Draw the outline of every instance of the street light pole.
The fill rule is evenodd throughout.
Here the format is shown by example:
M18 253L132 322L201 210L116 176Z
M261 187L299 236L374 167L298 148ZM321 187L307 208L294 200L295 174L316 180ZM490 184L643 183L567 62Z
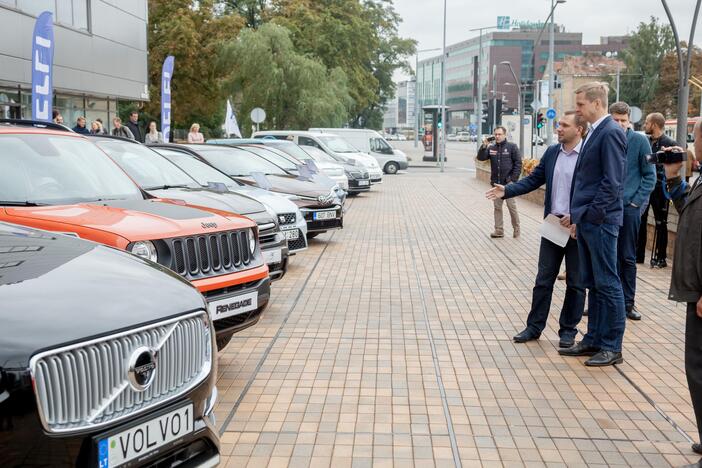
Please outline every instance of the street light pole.
M479 31L479 42L478 65L477 88L477 102L474 102L474 107L476 118L477 130L476 147L478 151L482 143L482 75L482 42L483 31L498 28L495 26L489 26L487 27L476 28L468 30L471 32Z
M524 113L524 108L523 95L521 81L517 77L510 61L504 61L499 63L508 67L515 81L515 86L517 87L519 104L519 130L520 134L519 139L519 148L522 156L524 156Z
M549 79L548 98L548 109L552 108L553 104L553 90L555 85L554 76L554 52L555 32L554 28L555 24L554 20L555 12L555 0L551 0L551 10L552 10L549 34L549 53L548 64L547 66ZM550 118L548 119L547 130L547 144L551 146L553 135L553 124Z
M447 1L448 0L444 0L443 27L442 61L441 64L441 106L442 126L439 130L440 142L440 153L439 157L440 161L440 171L444 172L446 141L446 128L447 124L446 119L446 44Z
M420 53L437 51L442 49L436 48L432 49L425 49L416 51L415 72L415 130L414 147L417 148L418 146L418 137L420 121L419 108L419 93L418 70L418 58Z
M492 73L493 78L492 82L493 100L493 111L492 132L494 133L495 128L497 125L497 121L496 117L497 111L497 102L496 95L497 97L496 80L496 72L497 68L496 64L493 64Z

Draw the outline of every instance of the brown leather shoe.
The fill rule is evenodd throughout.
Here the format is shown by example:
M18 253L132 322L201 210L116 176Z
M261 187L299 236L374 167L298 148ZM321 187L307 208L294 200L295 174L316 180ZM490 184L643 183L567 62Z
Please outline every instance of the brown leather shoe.
M504 236L504 234L502 233L494 232L490 234L491 239L492 238L503 238Z

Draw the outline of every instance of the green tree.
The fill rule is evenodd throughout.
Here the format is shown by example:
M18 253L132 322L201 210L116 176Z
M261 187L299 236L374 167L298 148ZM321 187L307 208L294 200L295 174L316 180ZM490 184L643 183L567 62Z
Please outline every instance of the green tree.
M675 119L677 115L678 91L679 82L678 73L678 62L676 52L671 52L664 57L661 64L659 84L653 97L646 106L646 112L661 112L667 117ZM691 86L690 96L688 104L688 115L693 116L700 115L700 104L701 94L699 88ZM694 47L691 65L691 76L696 78L702 80L702 50L698 47Z
M631 35L629 46L621 55L626 65L626 73L621 77L620 92L621 99L632 105L638 106L645 110L649 109L649 103L654 97L658 86L662 63L665 56L674 50L675 42L670 25L659 23L657 18L652 17L649 23L640 23L636 32Z
M246 20L246 26L250 28L257 28L263 23L265 14L267 13L268 0L225 0L220 2L219 3L219 8L221 8L224 14L237 14Z
M223 89L234 98L240 120L243 133L247 133L252 124L249 115L252 108L261 107L266 111L267 117L264 128L279 129L294 128L303 129L315 126L341 126L348 118L348 110L352 103L349 93L345 73L339 68L329 69L318 61L298 53L291 40L289 30L268 22L257 30L249 29L242 31L238 38L225 44L221 50L219 68L231 71L223 80Z
M143 109L146 116L154 118L160 115L160 91L162 64L167 54L175 57L174 74L171 86L173 127L188 128L192 122L198 122L205 129L219 130L224 119L225 107L222 92L219 86L219 78L222 70L217 68L217 52L224 42L236 36L244 26L244 21L238 14L218 15L215 3L211 0L149 0L149 13L148 40L149 47L148 62L150 100Z

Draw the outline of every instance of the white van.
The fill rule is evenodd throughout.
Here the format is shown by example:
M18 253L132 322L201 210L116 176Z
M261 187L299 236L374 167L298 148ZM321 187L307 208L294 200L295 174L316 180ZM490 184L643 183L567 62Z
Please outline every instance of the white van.
M365 129L337 128L311 128L310 131L314 132L331 133L341 137L358 149L373 156L378 162L383 171L388 174L395 174L399 170L405 170L408 166L408 161L406 155L401 151L393 148L382 135L373 130Z

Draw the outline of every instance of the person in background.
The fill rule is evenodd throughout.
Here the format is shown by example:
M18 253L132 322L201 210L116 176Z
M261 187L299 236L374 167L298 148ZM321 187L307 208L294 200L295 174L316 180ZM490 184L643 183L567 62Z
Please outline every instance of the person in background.
M113 126L112 135L127 138L134 140L135 138L131 131L128 127L122 125L122 120L118 117L113 118Z
M145 144L163 143L163 137L162 133L157 130L157 126L156 122L152 120L148 126L148 131L145 136Z
M63 117L62 116L58 110L53 110L52 115L52 120L54 123L63 125L64 121Z
M130 113L129 120L126 124L127 128L131 131L135 140L142 143L144 142L144 135L142 131L139 126L138 119L138 111L135 110Z
M667 268L668 222L668 213L669 203L663 192L664 169L661 164L656 164L657 182L650 196L650 201L643 212L638 238L637 253L637 263L644 263L648 237L648 218L649 208L653 209L655 221L655 241L650 263L652 268ZM652 152L657 152L666 147L677 146L676 141L664 134L665 118L661 113L651 113L645 118L644 129L649 138Z
M489 144L488 139L484 139L477 156L478 161L491 161L491 186L501 185L505 186L519 180L522 167L522 159L520 151L516 144L507 141L507 129L502 126L497 126L494 131L494 143ZM503 212L502 208L504 200L500 198L493 199L494 207L494 215L495 231L490 234L490 238L504 238ZM514 238L518 238L520 234L520 223L515 199L507 199L506 201L510 214Z
M103 122L101 118L96 118L96 120L95 121L99 123L101 130L102 133L100 134L109 134L109 132Z
M86 128L86 121L85 117L81 116L79 116L76 122L76 126L74 126L72 130L77 133L82 134L90 134L90 130Z
M193 123L190 128L187 138L188 143L205 143L204 137L202 133L200 133L200 127L198 123Z
M636 280L637 268L636 263L637 243L642 215L656 182L656 174L653 165L647 161L647 155L651 153L651 148L647 138L630 128L630 108L625 102L616 102L610 106L609 110L614 121L620 125L625 132L627 140L626 167L626 176L624 186L624 202L623 224L619 232L617 251L618 259L618 270L622 283L625 305L626 317L632 320L641 320L641 315L635 307Z
M538 271L533 290L531 309L528 316L526 328L512 338L515 342L522 343L538 339L546 326L552 299L555 281L564 258L566 262L568 272L565 297L561 310L559 322L559 348L569 348L574 345L578 324L581 320L585 301L585 292L579 279L578 241L571 237L563 248L542 236L539 250ZM557 131L559 143L549 147L532 173L524 179L506 186L496 184L486 195L488 199L502 198L506 199L531 192L545 184L544 216L553 215L561 219L561 224L568 225L570 217L570 194L574 171L580 153L582 138L587 129L587 121L570 110L560 120Z
M94 120L91 124L90 134L97 135L101 134L101 131L99 122L95 121Z

